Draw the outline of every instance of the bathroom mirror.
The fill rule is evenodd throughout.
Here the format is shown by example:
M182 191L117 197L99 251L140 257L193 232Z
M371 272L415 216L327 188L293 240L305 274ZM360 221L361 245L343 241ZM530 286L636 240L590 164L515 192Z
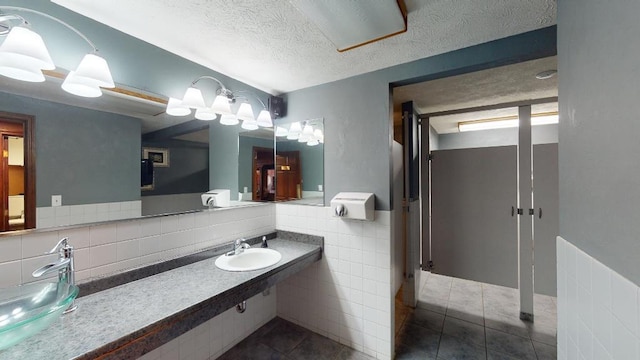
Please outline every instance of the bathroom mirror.
M276 175L275 200L288 203L320 206L324 206L324 122L322 118L287 123L280 123L275 126L276 149L275 170Z

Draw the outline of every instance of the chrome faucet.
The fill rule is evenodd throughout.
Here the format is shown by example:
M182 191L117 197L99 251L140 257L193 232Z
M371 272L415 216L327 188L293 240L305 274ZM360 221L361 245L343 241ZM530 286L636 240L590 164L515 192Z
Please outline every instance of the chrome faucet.
M60 240L47 254L52 254L58 251L58 259L54 262L43 266L33 271L32 276L37 278L52 272L54 271L58 271L58 281L61 283L66 283L70 285L75 285L74 263L73 252L73 247L68 242L68 238L66 237ZM64 313L67 313L75 310L77 307L73 301Z
M249 249L250 245L246 243L244 238L240 238L235 240L233 250L226 253L226 256L231 256L241 254L245 249Z

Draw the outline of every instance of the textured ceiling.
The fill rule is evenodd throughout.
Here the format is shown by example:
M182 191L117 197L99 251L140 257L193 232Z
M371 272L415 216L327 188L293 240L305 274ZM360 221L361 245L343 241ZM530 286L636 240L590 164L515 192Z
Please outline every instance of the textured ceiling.
M408 15L408 32L342 53L337 52L334 46L308 19L301 15L291 3L281 0L92 0L52 0L58 4L221 73L230 76L269 93L276 94L325 83L532 30L556 24L556 0L406 0Z
M413 101L418 113L423 114L530 100L540 99L558 96L557 83L557 75L544 80L537 80L535 75L543 71L557 69L557 56L549 57L446 78L394 88L393 93L393 101L396 106L407 101ZM457 132L457 122L482 119L511 115L512 110L504 109L431 118L431 124L438 133ZM557 103L544 106L537 106L534 110L540 112L557 111Z

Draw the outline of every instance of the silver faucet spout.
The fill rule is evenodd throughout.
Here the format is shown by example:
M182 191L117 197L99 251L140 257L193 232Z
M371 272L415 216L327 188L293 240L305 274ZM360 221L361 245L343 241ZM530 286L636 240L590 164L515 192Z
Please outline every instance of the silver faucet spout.
M73 247L68 242L68 238L65 237L58 242L53 249L46 254L52 254L56 252L58 253L58 258L53 262L45 265L33 271L32 276L37 278L54 271L58 271L58 283L66 283L71 285L75 285L75 272L73 252ZM76 309L75 303L73 301L65 311L65 314Z
M233 250L226 253L225 255L228 256L238 255L242 253L245 249L249 249L250 245L246 243L244 238L240 238L235 240Z
M71 260L70 258L58 258L55 262L43 266L33 271L32 276L37 278L52 272L66 268L69 264Z

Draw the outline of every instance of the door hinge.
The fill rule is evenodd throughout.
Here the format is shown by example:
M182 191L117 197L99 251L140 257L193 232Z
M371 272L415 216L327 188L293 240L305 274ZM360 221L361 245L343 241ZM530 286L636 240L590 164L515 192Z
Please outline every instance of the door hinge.
M523 209L522 208L518 208L517 210L517 214L519 215L523 215L524 213Z
M428 154L426 158L427 161L432 161L433 159L433 154Z
M421 270L426 271L430 271L434 269L434 265L433 261L429 260L426 264L421 264Z
M534 215L535 214L535 210L531 208L529 210L529 215Z

